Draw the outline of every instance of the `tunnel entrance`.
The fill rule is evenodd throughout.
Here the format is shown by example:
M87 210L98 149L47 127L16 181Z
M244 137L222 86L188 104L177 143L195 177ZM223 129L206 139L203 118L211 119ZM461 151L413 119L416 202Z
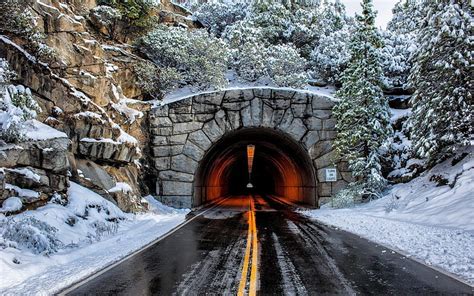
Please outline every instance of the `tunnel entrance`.
M197 206L221 197L232 195L239 195L251 193L266 195L276 195L292 202L305 204L313 206L317 204L316 178L311 160L305 150L295 141L283 133L272 129L262 128L245 128L227 134L214 144L202 160L198 169L196 177L193 204ZM253 185L252 189L247 188L248 181L247 145L255 145L255 153L251 181Z

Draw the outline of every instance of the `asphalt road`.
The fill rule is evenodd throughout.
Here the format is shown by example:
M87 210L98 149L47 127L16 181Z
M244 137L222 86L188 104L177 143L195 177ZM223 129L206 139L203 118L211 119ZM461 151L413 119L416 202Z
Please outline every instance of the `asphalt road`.
M274 295L474 295L473 288L390 250L349 233L316 223L297 213L289 206L274 198L257 196L239 196L225 199L217 206L190 213L189 218L193 220L161 241L69 292L68 295L249 295Z

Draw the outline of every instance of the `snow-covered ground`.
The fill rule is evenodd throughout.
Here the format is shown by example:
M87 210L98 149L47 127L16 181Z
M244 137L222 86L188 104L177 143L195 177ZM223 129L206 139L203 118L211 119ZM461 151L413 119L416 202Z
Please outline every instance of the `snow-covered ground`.
M266 88L288 90L306 91L306 92L328 97L334 100L334 95L336 90L333 86L319 87L309 85L309 84L301 88L297 89L286 87L279 87L268 78L262 78L254 82L240 81L234 71L228 71L226 78L228 83L225 88L216 90L217 89L200 90L195 87L189 86L176 89L166 94L163 99L163 100L158 103L163 105L178 101L204 93L210 93L218 91L223 91L239 89L260 88Z
M178 210L167 207L158 202L151 196L145 197L150 204L150 211L143 214L130 214L124 213L114 205L93 192L72 182L69 191L69 202L63 206L64 201L57 200L33 211L27 211L16 216L6 217L0 213L0 295L41 295L54 293L102 269L106 266L132 253L171 230L184 221L188 210Z
M419 177L406 184L399 184L392 187L383 198L356 207L345 209L332 209L329 202L319 210L301 211L310 217L319 221L353 233L400 251L432 266L440 268L461 278L474 285L474 159L473 154L474 148L472 146L457 154L468 153L463 159L452 166L453 158L445 161Z

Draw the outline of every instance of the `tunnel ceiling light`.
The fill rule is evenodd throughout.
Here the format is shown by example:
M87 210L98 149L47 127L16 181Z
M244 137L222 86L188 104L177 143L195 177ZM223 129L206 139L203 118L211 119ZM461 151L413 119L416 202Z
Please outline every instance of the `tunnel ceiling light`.
M251 175L253 167L253 163L255 152L255 145L247 145L247 155L248 165L249 183L247 184L247 188L253 188L253 186L251 182Z

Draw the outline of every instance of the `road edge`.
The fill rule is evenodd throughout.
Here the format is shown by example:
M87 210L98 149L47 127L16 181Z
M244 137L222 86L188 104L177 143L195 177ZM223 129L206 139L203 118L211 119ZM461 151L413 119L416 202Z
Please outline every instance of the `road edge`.
M135 256L149 248L155 244L163 240L191 222L195 219L199 217L218 206L229 197L226 197L215 202L211 204L204 210L189 219L182 222L162 235L140 248L123 257L122 258L112 262L99 271L93 273L77 281L72 284L65 287L54 293L54 295L58 295L62 296L66 295L74 290L79 287L103 274L125 261ZM198 211L203 209L204 208L199 208Z

